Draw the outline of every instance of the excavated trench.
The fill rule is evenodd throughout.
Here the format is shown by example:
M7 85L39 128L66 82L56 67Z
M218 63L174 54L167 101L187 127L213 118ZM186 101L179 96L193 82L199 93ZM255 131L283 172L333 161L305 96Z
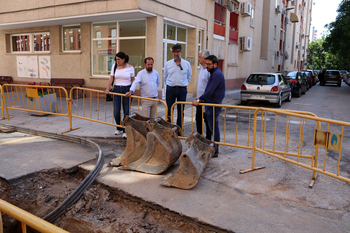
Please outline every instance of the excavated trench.
M70 232L79 233L85 233L89 232L100 233L126 232L129 233L167 232L171 233L190 232L224 232L209 226L195 221L165 209L160 206L156 206L126 194L123 191L100 184L95 181L83 194L81 198L73 205L60 217L54 223L54 224ZM10 183L5 180L0 179L0 198L37 216L42 218L47 215L61 204L78 187L88 174L88 172L77 167L69 170L56 169L44 170ZM4 233L14 233L21 232L21 224L16 220L8 216L3 214ZM107 141L94 141L100 145L105 154L109 154L105 159L109 161L116 147L115 142ZM27 232L35 232L30 229Z

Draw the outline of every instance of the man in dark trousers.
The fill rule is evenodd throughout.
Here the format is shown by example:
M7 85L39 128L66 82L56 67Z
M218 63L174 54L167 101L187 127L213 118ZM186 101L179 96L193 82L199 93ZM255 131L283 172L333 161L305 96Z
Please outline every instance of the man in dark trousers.
M193 101L192 104L193 106L197 106L201 103L222 104L222 100L224 99L225 95L225 80L224 76L222 72L218 66L218 59L215 55L211 55L206 58L206 64L207 69L210 73L210 77L207 85L204 92L198 99ZM220 142L220 137L219 122L218 118L223 107L217 107L205 106L205 114L207 118L210 129L212 133L215 142ZM217 145L217 149L213 157L218 157L219 147ZM213 118L215 122L213 126Z
M204 92L210 77L210 74L205 65L206 59L210 54L209 50L203 50L199 52L199 59L198 59L201 66L200 68L200 72L198 77L197 92L197 97L200 97ZM197 131L199 134L203 134L203 119L204 119L206 131L206 138L210 140L211 140L211 132L208 123L204 113L204 107L202 106L197 106L196 109L196 125Z
M187 92L187 87L191 79L192 72L190 63L187 61L181 58L182 48L181 44L176 44L172 46L172 52L174 58L165 63L163 73L163 78L165 82L166 86L166 101L168 109L168 120L170 123L171 108L174 103L178 101L186 102ZM182 120L184 108L184 104L181 109L181 105L177 105L177 125L182 128Z

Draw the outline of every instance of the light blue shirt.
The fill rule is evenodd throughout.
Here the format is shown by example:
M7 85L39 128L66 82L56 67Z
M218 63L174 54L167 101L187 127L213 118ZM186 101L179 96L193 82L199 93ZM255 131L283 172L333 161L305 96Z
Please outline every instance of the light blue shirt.
M189 62L181 58L181 66L183 69L180 68L173 59L172 59L167 62L166 63L164 67L163 78L165 80L165 84L169 86L188 86L189 82L190 82L192 73L191 66Z
M197 97L200 97L204 92L206 88L208 81L210 77L210 72L208 72L206 67L201 66L200 71L198 78L197 93Z
M150 74L146 69L142 69L137 75L137 76L130 89L134 92L135 92L136 87L140 84L140 88L141 96L144 97L149 98L158 97L158 93L157 89L160 84L160 80L158 72L156 70L152 70Z

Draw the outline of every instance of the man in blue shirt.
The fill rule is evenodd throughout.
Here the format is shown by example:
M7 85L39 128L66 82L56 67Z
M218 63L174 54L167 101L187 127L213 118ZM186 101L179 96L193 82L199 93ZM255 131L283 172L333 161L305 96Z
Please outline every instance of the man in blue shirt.
M159 73L155 70L153 70L154 59L152 57L148 57L144 59L145 69L141 70L137 75L136 79L132 84L130 88L129 92L126 93L126 96L130 96L134 93L137 86L140 85L140 90L142 98L143 97L156 99L158 96L158 91L157 89L160 83ZM155 118L157 109L157 101L142 100L141 102L142 106L142 110L143 116L148 117Z
M192 72L190 63L187 61L181 58L182 48L180 44L175 44L172 48L173 56L174 58L165 63L163 77L165 81L166 87L166 101L168 109L168 120L170 123L171 108L173 104L177 101L185 102L187 95L187 87L191 79ZM184 104L182 109L180 104L177 107L177 125L182 128L182 120L183 114L180 113L184 111Z
M196 106L200 103L204 103L221 104L225 96L225 80L224 76L222 72L218 66L218 59L215 55L211 55L206 58L206 64L207 70L211 73L208 83L204 92L198 99L193 101L192 105ZM205 106L205 114L207 118L209 126L213 134L214 142L220 142L220 134L218 117L219 117L222 107L217 107ZM219 150L219 146L217 146L217 149L213 157L217 157ZM213 117L215 121L214 128L213 125Z

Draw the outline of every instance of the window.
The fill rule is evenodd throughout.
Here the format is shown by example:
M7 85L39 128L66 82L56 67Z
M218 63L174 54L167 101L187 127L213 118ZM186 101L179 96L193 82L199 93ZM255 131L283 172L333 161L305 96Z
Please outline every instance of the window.
M63 26L63 47L63 51L81 50L81 45L80 41L81 37L80 25L76 25L78 26Z
M104 76L108 76L115 61L114 59L116 54L121 51L129 56L129 61L128 63L134 66L136 75L142 69L145 56L146 23L146 20L132 20L130 21L121 21L101 23L94 23L92 26L92 57L93 75Z
M231 12L230 15L230 22L229 39L230 43L238 44L238 25L239 15L237 13L233 12Z
M11 52L16 53L32 53L37 52L50 51L50 35L49 31L44 33L35 33L21 34L11 35Z
M187 35L187 29L176 24L168 22L170 23L164 23L164 29L163 42L164 44L163 49L166 49L164 54L163 67L165 63L165 62L172 59L173 57L172 50L172 46L176 44L176 43L181 44L182 48L182 52L181 57L184 58L186 57L186 53Z
M201 30L199 30L199 32L198 39L199 37L198 44L198 52L202 50L202 43L203 31ZM197 66L199 67L200 66L199 59L197 62Z

